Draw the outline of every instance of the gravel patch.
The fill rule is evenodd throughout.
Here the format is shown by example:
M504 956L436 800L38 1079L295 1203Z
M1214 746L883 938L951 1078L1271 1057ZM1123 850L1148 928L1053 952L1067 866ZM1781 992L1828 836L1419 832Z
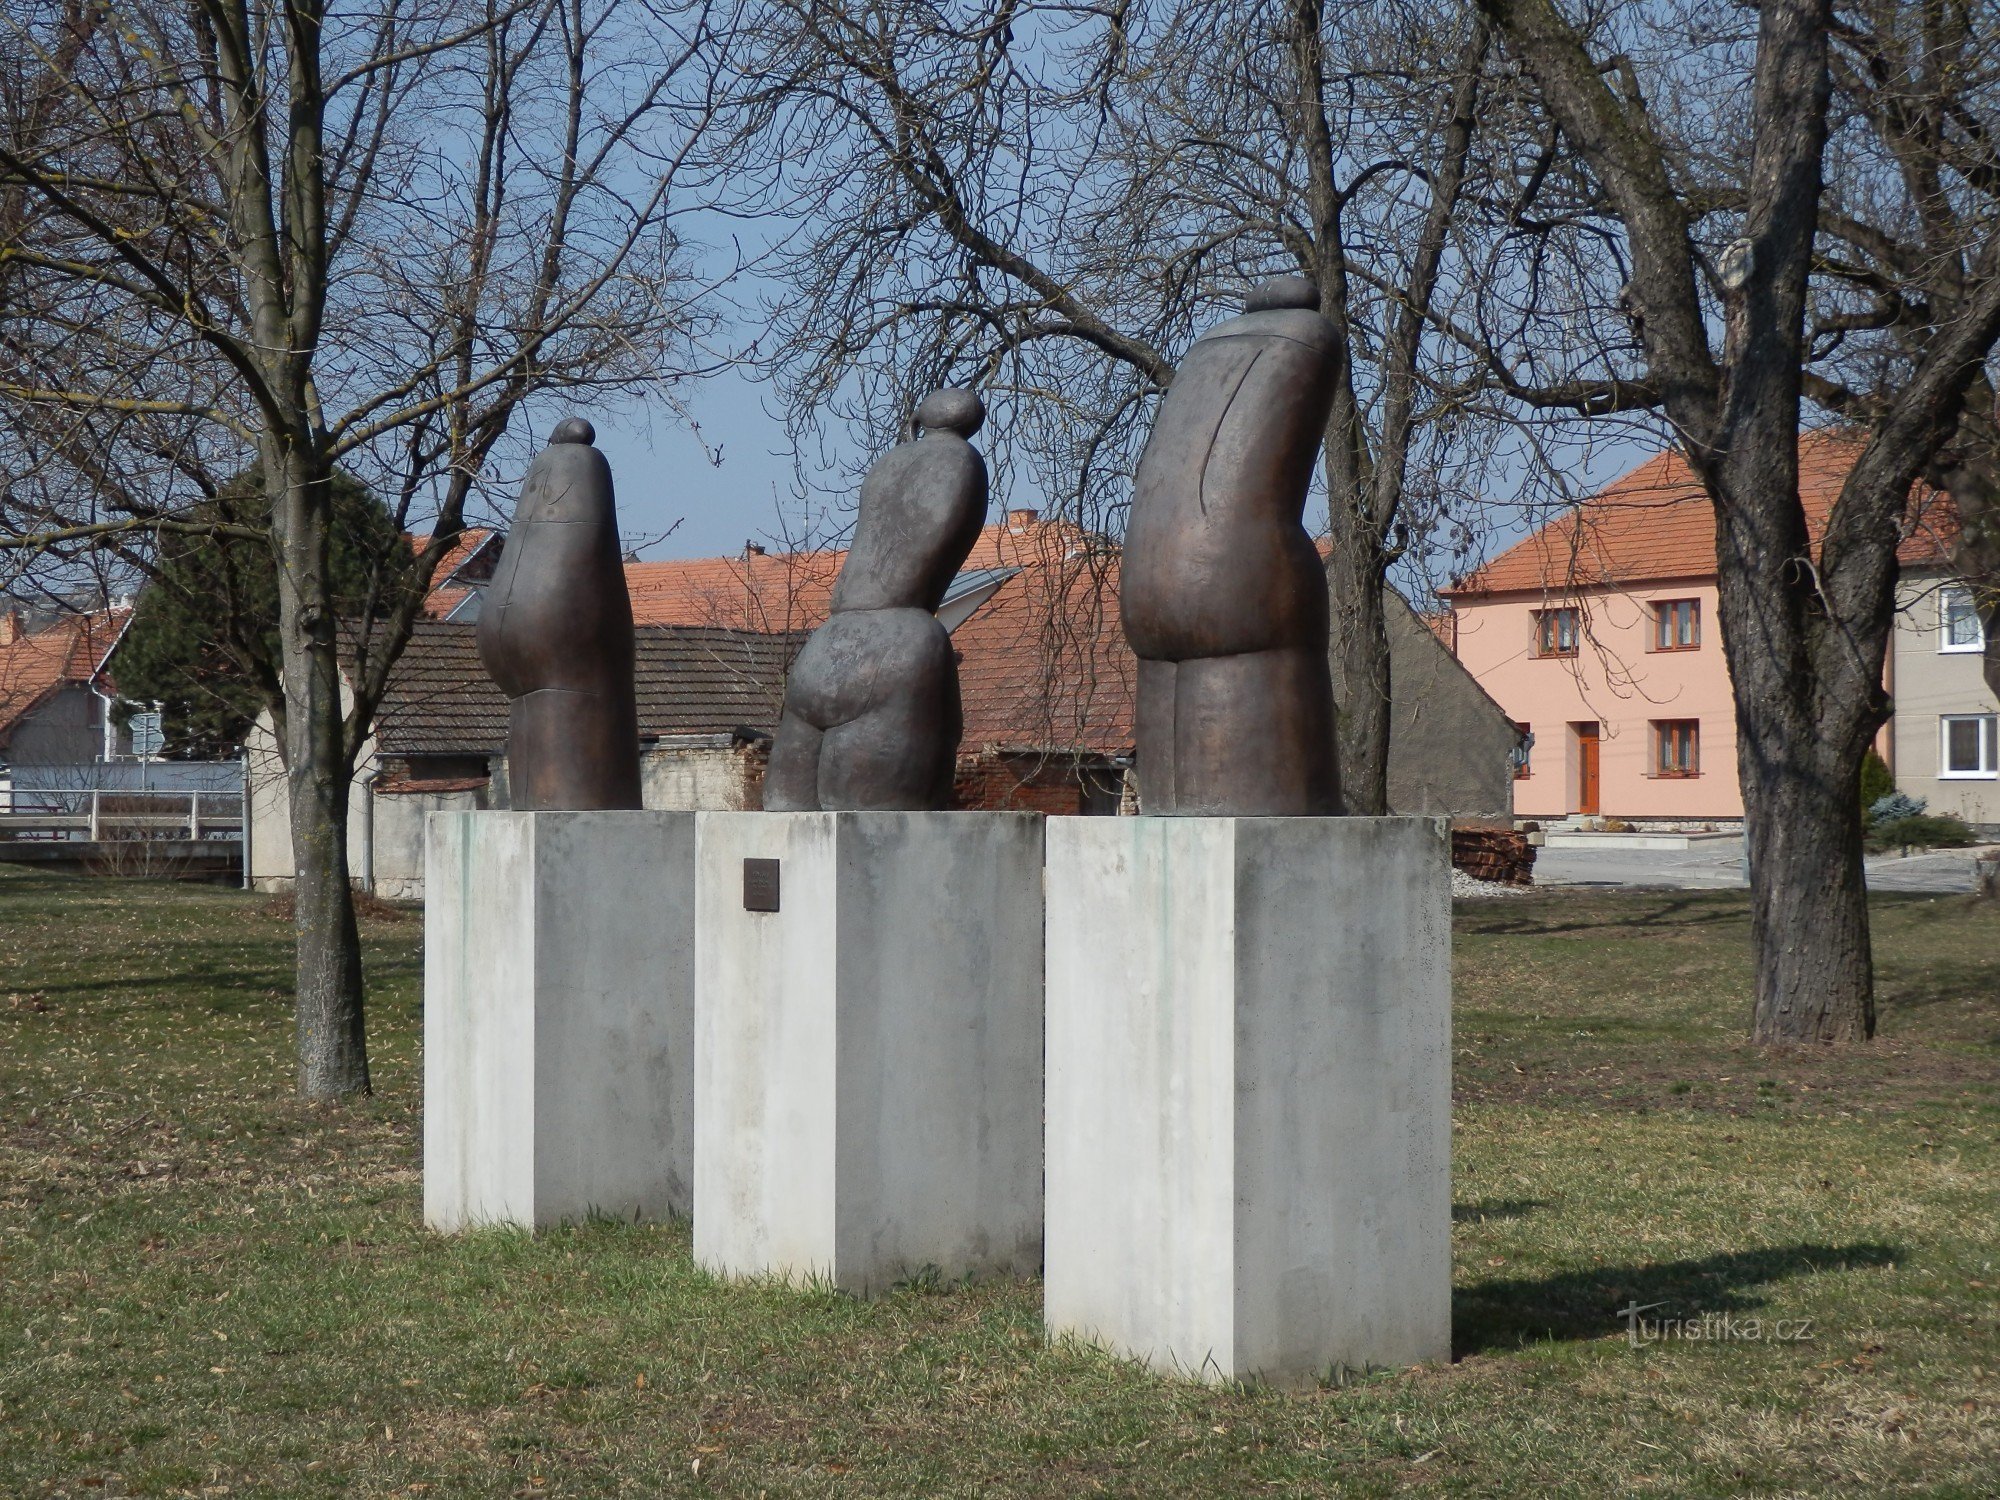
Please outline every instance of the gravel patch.
M1528 895L1534 891L1534 887L1477 879L1455 868L1452 872L1452 894L1454 899L1469 899L1511 897Z

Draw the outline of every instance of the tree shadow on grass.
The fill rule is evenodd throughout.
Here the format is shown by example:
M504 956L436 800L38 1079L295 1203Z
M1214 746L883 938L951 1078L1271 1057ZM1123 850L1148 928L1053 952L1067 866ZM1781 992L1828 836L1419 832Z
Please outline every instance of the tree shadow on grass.
M1634 911L1628 908L1580 911L1537 903L1525 910L1515 906L1471 920L1460 917L1459 930L1465 935L1493 936L1555 936L1615 930L1625 931L1653 929L1669 930L1748 922L1748 907L1741 891L1687 891L1673 896L1626 888L1606 894L1646 895L1657 902L1649 910ZM1544 887L1546 891L1581 889L1572 887Z
M1876 975L1878 1014L1900 1011L1913 1011L1936 1005L1989 1000L1993 978L1989 968L1969 962L1947 966L1941 974L1934 970L1906 977L1902 966L1878 965Z
M1806 1244L1724 1253L1693 1260L1593 1267L1533 1280L1493 1280L1453 1289L1453 1358L1516 1348L1549 1340L1591 1340L1623 1333L1618 1309L1629 1304L1664 1304L1649 1314L1657 1318L1695 1318L1705 1313L1745 1313L1768 1305L1754 1289L1792 1276L1893 1265L1903 1253L1899 1247L1874 1242L1841 1246Z

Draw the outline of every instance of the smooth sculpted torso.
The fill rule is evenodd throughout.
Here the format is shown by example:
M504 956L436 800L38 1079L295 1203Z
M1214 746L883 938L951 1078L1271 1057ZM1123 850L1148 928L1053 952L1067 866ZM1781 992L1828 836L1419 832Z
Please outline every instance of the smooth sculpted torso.
M640 806L633 622L619 544L611 475L588 422L575 418L560 423L529 471L498 565L482 606L477 639L486 671L510 698L508 764L512 806L522 810L636 809Z
M1333 393L1337 342L1309 282L1285 279L1254 290L1244 313L1198 339L1176 372L1137 470L1122 567L1121 608L1125 635L1140 660L1137 747L1141 808L1148 813L1308 815L1338 811L1325 576L1317 553L1301 522Z
M872 468L862 487L856 536L832 595L830 617L812 636L793 665L765 784L766 810L932 810L948 806L962 721L955 659L949 636L934 613L976 538L987 508L985 463L968 440L983 420L983 407L970 391L933 392L916 411L921 436L890 451Z

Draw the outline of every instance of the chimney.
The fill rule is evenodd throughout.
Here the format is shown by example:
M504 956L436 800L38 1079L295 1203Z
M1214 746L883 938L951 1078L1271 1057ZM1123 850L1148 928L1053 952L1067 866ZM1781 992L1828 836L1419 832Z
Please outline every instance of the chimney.
M1006 513L1008 530L1018 533L1038 523L1040 512L1035 509L1011 509Z
M27 634L24 618L19 610L10 608L4 614L0 614L0 646L10 646Z

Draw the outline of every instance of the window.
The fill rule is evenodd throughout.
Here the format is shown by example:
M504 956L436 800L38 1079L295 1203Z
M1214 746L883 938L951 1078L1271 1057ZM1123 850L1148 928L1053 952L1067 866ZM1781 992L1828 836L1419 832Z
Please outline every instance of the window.
M1696 649L1700 643L1700 603L1698 599L1658 600L1654 606L1655 620L1654 649L1660 651Z
M1529 779L1531 772L1531 755L1534 739L1529 722L1512 721L1518 737L1517 743L1511 754L1515 779Z
M1656 749L1655 774L1660 777L1692 777L1699 774L1699 722L1692 720L1656 721L1653 726Z
M1577 611L1572 607L1535 611L1535 647L1537 656L1550 657L1574 656L1577 651Z
M1981 652L1984 648L1984 633L1971 591L1964 588L1947 588L1940 592L1940 652Z
M1941 719L1942 756L1940 776L1947 779L1993 778L2000 774L1995 764L2000 758L1996 753L1996 723L2000 721L2000 715L1990 714L1946 716Z

